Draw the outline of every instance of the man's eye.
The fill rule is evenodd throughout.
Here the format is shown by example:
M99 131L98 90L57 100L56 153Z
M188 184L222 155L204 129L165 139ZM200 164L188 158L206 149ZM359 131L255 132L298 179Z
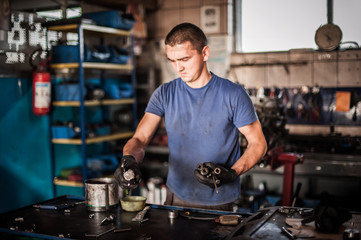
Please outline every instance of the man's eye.
M185 62L189 60L189 58L186 58L182 59L183 62Z

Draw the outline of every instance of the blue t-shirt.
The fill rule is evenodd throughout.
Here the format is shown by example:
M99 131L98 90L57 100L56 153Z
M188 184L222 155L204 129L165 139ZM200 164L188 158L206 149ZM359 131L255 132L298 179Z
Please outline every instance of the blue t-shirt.
M242 86L212 74L210 81L205 87L195 89L190 87L179 78L158 87L153 94L145 111L164 118L168 139L169 153L169 168L167 180L167 185L180 199L197 204L214 205L229 203L240 197L240 178L235 182L220 186L218 192L206 185L199 183L194 175L194 171L199 163L210 162L220 164L229 169L240 157L239 134L238 128L249 124L257 120L257 116L251 100Z

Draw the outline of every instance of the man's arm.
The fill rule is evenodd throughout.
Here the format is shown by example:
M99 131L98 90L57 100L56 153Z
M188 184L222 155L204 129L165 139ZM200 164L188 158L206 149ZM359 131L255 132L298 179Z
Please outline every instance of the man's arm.
M245 137L248 143L247 148L243 154L232 167L236 172L239 175L243 174L254 166L266 153L267 149L267 145L262 129L261 125L258 120L250 124L239 128L239 130Z
M123 149L123 155L131 155L135 158L136 162L140 163L143 159L145 154L145 150L150 141L151 140L161 121L161 117L151 113L145 113L145 114L138 125L138 126L135 133L131 139L126 143Z

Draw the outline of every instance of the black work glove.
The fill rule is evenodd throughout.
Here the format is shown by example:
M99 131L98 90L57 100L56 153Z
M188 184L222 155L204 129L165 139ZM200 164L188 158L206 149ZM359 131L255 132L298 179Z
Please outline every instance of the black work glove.
M120 186L124 189L133 189L137 188L141 179L141 173L138 165L134 157L130 155L126 155L122 157L120 165L119 165L114 174L115 179Z
M234 181L239 177L234 169L229 169L229 170L219 165L215 164L211 162L206 162L198 165L197 169L195 169L194 174L198 181L203 184L207 185L212 188L215 188L215 182L217 185L217 187L221 186L221 185L229 183Z

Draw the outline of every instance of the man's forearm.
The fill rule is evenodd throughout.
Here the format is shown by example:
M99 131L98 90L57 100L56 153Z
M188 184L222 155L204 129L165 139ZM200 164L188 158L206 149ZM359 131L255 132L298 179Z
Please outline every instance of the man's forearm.
M123 149L123 155L131 155L136 159L137 163L140 163L143 159L144 158L146 145L141 143L142 142L135 138L131 138L125 145Z
M246 150L243 154L232 167L237 173L239 175L243 174L249 170L256 164L257 164L260 159L264 156L267 150L267 145L263 144L255 145L249 145Z

